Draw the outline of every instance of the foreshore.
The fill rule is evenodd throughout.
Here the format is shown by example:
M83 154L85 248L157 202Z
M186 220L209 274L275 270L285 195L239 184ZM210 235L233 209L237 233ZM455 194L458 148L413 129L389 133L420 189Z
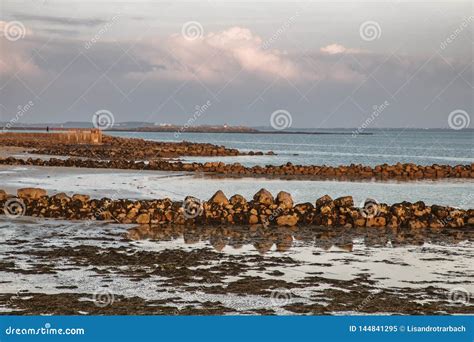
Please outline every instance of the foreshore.
M100 169L120 169L166 171L180 171L221 175L227 177L261 177L291 179L328 180L398 180L405 181L410 180L462 178L469 179L474 178L473 165L459 165L455 166L434 164L429 166L399 163L395 165L384 164L373 167L361 165L334 166L318 165L294 165L290 163L277 166L273 165L246 167L239 163L227 164L220 162L193 163L175 162L164 160L137 161L124 159L110 160L82 159L73 158L63 159L56 158L44 159L31 157L26 159L11 157L0 158L0 165L25 165L59 167L95 168Z
M250 201L237 193L228 199L222 191L217 191L207 202L188 195L183 201L173 201L167 198L163 199L145 200L112 199L108 198L92 199L87 195L76 194L71 197L63 193L48 196L46 190L38 188L24 188L17 191L17 196L8 195L5 191L0 190L0 203L4 208L4 214L12 218L24 215L47 218L56 218L73 220L110 221L120 223L154 224L158 225L169 224L192 225L250 225L261 224L265 226L315 226L352 228L357 227L390 228L407 227L412 229L431 228L435 229L469 227L474 226L474 209L460 209L436 205L427 206L421 201L414 203L405 202L389 205L372 200L367 200L362 208L355 207L352 196L339 197L333 200L330 196L326 195L311 203L294 204L291 194L281 191L275 197L265 189L261 189Z

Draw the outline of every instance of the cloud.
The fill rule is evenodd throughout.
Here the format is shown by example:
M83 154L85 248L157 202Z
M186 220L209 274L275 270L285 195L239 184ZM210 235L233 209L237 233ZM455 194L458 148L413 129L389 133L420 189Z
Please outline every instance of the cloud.
M197 78L201 81L210 82L227 82L242 72L261 78L267 78L272 79L278 77L294 80L299 79L302 75L300 68L283 53L278 50L266 50L262 48L262 40L259 36L255 35L248 29L240 27L234 27L217 33L211 32L204 36L191 40L180 34L175 34L163 41L159 40L154 42L151 49L146 49L145 56L149 64L153 65L153 76L162 79L177 79L181 80Z
M42 22L43 23L56 25L75 26L73 27L82 26L97 26L103 24L107 22L107 20L95 18L79 18L65 17L42 15L13 14L12 16L17 20L26 21Z
M321 52L324 53L331 55L341 54L346 53L357 54L363 52L362 50L357 49L347 48L342 45L335 43L334 43L321 48L320 49Z
M30 35L32 34L31 30L21 27L16 27L8 26L10 22L0 21L0 39L2 40L0 58L0 75L13 74L20 71L23 74L33 76L40 74L40 69L33 61L31 57L31 52L32 47L27 43L25 44L21 43L22 38L17 41L11 41L6 37L14 38L26 35Z

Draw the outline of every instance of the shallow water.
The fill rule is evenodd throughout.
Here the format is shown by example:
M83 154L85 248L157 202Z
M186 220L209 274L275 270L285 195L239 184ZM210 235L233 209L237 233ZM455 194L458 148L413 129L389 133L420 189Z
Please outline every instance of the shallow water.
M94 197L129 198L163 198L168 197L174 200L181 200L189 194L207 201L217 190L221 190L229 196L238 193L249 199L263 186L274 194L280 191L290 192L296 202L312 202L327 193L334 198L346 195L352 195L356 204L363 204L366 198L372 198L378 201L391 204L403 201L415 202L421 200L428 204L448 205L463 208L474 208L474 180L433 180L406 182L320 181L266 179L262 178L216 179L211 177L180 172L92 169L69 168L0 166L0 173L4 189L14 193L17 188L26 187L39 187L47 189L50 193L65 192L69 194L76 193L88 194Z
M274 156L205 157L193 158L184 158L189 161L211 161L238 162L247 166L272 164L279 165L290 162L294 164L337 165L361 164L374 166L378 164L415 163L424 165L439 164L469 164L474 162L474 131L470 130L457 131L451 130L425 130L379 129L366 131L373 135L357 135L353 136L351 130L323 130L330 133L341 132L345 135L324 134L320 135L292 134L247 134L211 133L207 134L183 133L177 136L173 133L115 132L106 133L116 136L142 138L150 140L169 141L179 141L184 140L194 142L211 143L246 151L273 151L278 154Z

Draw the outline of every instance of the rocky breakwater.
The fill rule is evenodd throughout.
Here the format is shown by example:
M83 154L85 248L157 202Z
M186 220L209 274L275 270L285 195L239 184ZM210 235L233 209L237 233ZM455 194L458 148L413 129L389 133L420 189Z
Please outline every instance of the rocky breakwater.
M220 190L206 201L190 196L181 201L174 201L168 198L152 200L132 200L122 199L114 200L109 198L93 199L86 195L77 194L70 196L63 193L48 196L45 190L36 188L18 189L16 197L0 189L0 203L1 213L13 219L21 215L50 218L96 221L114 221L120 223L197 225L251 225L260 224L266 226L297 226L354 227L385 227L389 228L406 227L413 229L430 228L434 229L468 227L474 227L474 209L467 210L435 205L428 206L421 202L412 203L406 202L389 205L371 200L367 200L362 207L355 207L351 195L333 199L328 194L318 199L313 203L294 203L291 194L281 191L275 197L265 189L260 189L250 201L240 195L236 194L229 198Z
M233 156L250 154L253 155L263 155L263 152L253 152L243 153L236 149L231 149L221 146L208 143L174 142L162 142L133 138L127 138L115 137L104 135L102 137L102 144L96 145L59 143L53 140L35 139L34 134L20 138L0 135L0 146L16 146L34 149L32 153L52 155L71 156L112 160L117 159L130 160L128 159L145 160L157 158L170 158L184 156Z
M410 180L456 178L463 178L470 179L474 178L474 164L468 165L419 165L408 163L404 164L398 163L394 165L382 164L374 167L353 164L345 166L294 165L290 163L278 166L274 165L246 167L238 163L228 164L221 162L194 163L172 162L164 160L152 160L148 162L123 159L109 160L101 160L69 158L65 160L54 158L47 160L36 158L20 159L12 157L0 159L0 165L66 166L71 167L145 170L168 171L184 171L204 173L227 177L263 177L288 179L292 178L301 179L326 180L330 179L345 180L369 180L373 179L380 180Z

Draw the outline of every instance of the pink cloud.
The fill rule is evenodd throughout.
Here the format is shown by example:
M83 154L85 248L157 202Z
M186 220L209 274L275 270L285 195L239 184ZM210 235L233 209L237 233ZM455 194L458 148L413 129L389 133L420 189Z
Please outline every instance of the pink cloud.
M8 37L11 39L11 37L16 38L16 34L22 35L21 28L20 31L13 31L12 26L9 29L8 22L2 21L0 19L0 31L2 43L0 57L0 74L12 74L18 72L22 74L32 75L36 75L40 73L40 69L34 64L27 51L30 50L29 43L23 43L21 39L15 40L9 40ZM31 31L25 29L24 34L31 34ZM9 30L9 32L5 31Z
M258 77L271 79L277 77L295 80L301 76L301 71L298 66L278 50L266 50L262 48L262 39L258 36L253 34L249 29L238 27L234 27L217 33L212 32L192 40L186 39L182 34L176 34L163 41L156 41L152 44L153 48L145 52L148 61L156 67L152 73L158 78L173 79L187 79L196 77L203 81L213 82L228 81L241 72L252 74Z
M350 53L355 54L363 52L362 50L357 49L347 48L342 45L335 43L334 43L321 48L320 47L320 52L332 55L346 53Z

